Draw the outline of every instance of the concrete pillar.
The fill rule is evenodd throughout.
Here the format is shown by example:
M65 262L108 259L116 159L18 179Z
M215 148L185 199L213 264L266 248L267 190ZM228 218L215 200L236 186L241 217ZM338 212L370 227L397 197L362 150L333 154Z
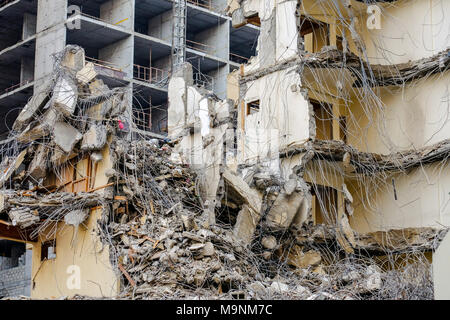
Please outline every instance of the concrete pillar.
M126 73L126 78L131 79L133 78L134 54L134 36L130 36L122 40L116 42L106 47L99 50L99 59L104 61L113 63L122 69L122 71ZM126 86L129 91L129 93L126 98L128 102L127 107L126 117L131 129L132 117L132 103L133 99L132 95L133 91L132 83L131 82ZM127 138L131 138L131 134L127 134Z
M110 0L100 6L100 19L116 25L121 26L129 30L134 30L135 3L135 0Z
M198 33L199 34L194 35L194 41L204 44L208 46L204 48L200 46L202 49L206 49L207 53L227 61L229 58L229 42L230 36L229 21L227 20L211 28Z
M227 95L227 81L229 68L228 64L226 64L222 66L210 72L208 74L214 78L214 93L221 99L226 99Z
M35 64L35 79L42 79L52 74L53 70L54 61L52 57L53 54L60 52L64 49L66 42L66 30L65 21L67 17L67 0L60 0L56 1L52 0L41 0L38 2L37 21L36 31L37 33L36 47ZM35 88L35 92L40 91L39 88L43 81L36 81Z
M134 39L133 35L110 45L99 50L99 59L104 61L113 63L122 69L122 71L126 73L127 78L133 78L134 47Z
M27 283L24 288L24 295L27 296L31 296L31 283L32 263L32 249L27 249L25 253L25 280Z
M29 13L25 13L24 16L23 21L22 40L24 40L33 35L36 33L36 30L37 16Z
M173 14L172 9L152 18L148 22L148 34L154 37L171 43L172 41Z

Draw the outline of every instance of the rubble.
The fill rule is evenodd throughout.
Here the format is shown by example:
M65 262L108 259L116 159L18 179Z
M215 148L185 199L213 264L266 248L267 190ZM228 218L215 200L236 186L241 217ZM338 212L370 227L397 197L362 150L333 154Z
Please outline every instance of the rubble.
M14 128L24 130L18 137L21 149L2 161L0 214L7 215L12 225L29 230L29 236L35 238L58 223L77 229L86 222L92 211L102 209L94 234L109 251L109 262L119 276L121 290L115 298L124 299L192 299L196 298L239 299L395 299L406 291L413 298L432 298L430 264L423 253L433 248L443 232L436 230L410 230L408 236L396 237L395 231L360 235L352 229L349 219L355 202L345 183L341 185L346 211L336 214L335 224L314 224L312 216L312 191L304 176L304 164L285 178L258 167L243 174L241 168L209 162L203 167L180 161L183 137L161 139L135 138L125 127L120 125L128 120L127 89L110 89L100 80L91 64L86 64L80 48L70 47L65 50L57 79L42 98L33 98L19 116ZM280 157L309 152L309 161L318 157L340 161L360 172L370 167L385 170L405 169L444 155L445 143L422 150L385 156L360 152L344 143L312 140L301 146L290 145ZM219 139L234 122L228 103L213 103L203 97L199 89L199 101L209 101L205 130L213 133L200 136L201 146L211 155L223 148L223 141ZM410 254L415 262L405 267L386 271L376 267L377 260L370 256L369 252ZM86 174L79 176L77 164L86 159ZM233 16L233 21L251 18L241 12ZM107 182L99 186L95 184L96 174ZM96 170L102 162L108 165L100 175ZM175 131L186 131L184 138L195 128L188 127ZM45 178L51 175L54 179L51 184L44 184ZM213 110L220 104L227 110ZM41 113L46 110L37 121L31 120Z

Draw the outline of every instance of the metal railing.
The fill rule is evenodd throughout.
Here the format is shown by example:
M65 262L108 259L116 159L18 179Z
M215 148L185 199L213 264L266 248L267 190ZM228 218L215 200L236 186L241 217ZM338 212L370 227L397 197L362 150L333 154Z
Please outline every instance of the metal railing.
M187 2L200 7L210 10L217 11L217 7L216 9L212 4L212 0L187 0Z
M205 53L215 53L215 47L201 43L190 40L186 40L186 47L196 50L201 51Z
M169 72L168 72L164 70L152 67L147 67L134 64L133 69L133 75L134 79L147 82L154 84L166 85L165 84L165 83L169 76Z
M229 60L240 64L244 64L248 63L249 59L249 58L232 53L230 53L229 56Z
M13 2L17 0L5 0L1 2L0 3L0 8L7 5L8 4Z
M157 131L159 132L163 132L167 130L167 117L160 119L157 124L157 128L153 128L152 124L152 120L151 113L153 109L158 109L167 110L167 104L156 106L152 106L146 111L133 109L133 121L137 128L140 130L148 132L153 132Z
M108 68L112 70L122 72L122 68L119 66L113 63L105 61L90 57L86 56L85 59L88 62L90 62L97 66L104 67Z

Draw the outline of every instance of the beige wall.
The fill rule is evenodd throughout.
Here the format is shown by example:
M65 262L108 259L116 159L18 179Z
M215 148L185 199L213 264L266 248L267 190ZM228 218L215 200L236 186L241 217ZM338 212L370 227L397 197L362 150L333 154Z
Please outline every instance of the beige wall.
M446 0L401 0L392 5L385 5L382 10L381 19L381 29L377 30L368 30L366 24L367 14L360 17L361 34L366 46L368 56L371 63L380 64L390 64L405 63L411 60L416 60L434 55L450 46L450 40L448 33L450 26L450 19L447 18L450 14L450 1Z
M436 300L450 300L450 237L450 233L449 232L441 243L437 250L433 254L433 271L434 293Z
M246 83L247 87L245 95L243 98L244 104L257 100L260 100L260 111L250 115L246 115L245 108L240 108L240 118L244 118L244 132L238 143L241 147L243 142L243 148L241 148L240 160L245 163L250 163L255 162L258 158L263 159L268 157L274 152L277 154L279 150L284 148L291 143L303 143L309 138L310 132L309 128L310 124L309 106L300 89L301 82L300 77L294 68L285 70L277 71L253 81Z
M356 98L352 99L359 102L350 107L347 121L348 143L362 151L381 153L387 153L418 148L435 144L450 137L450 105L448 101L448 87L450 79L450 72L409 83L407 83L405 88L383 88L379 90L379 104L376 98L368 99L362 104Z
M392 229L428 227L441 228L445 226L450 226L450 169L447 163L438 163L431 165L426 165L412 170L406 174L398 174L384 178L372 176L358 183L349 180L345 181L354 199L354 213L349 222L355 230L361 233L376 231L386 231ZM394 178L397 197L395 201L392 182L392 178Z
M48 240L41 234L39 242L33 245L32 279L34 283L31 294L32 298L57 298L63 296L72 296L76 294L85 295L94 297L113 296L119 292L119 281L111 265L108 247L104 247L96 233L97 221L102 215L102 209L92 210L85 223L87 230L80 226L73 247L71 244L75 234L74 227L66 225L62 222L56 226L56 259L49 260L41 262L41 242ZM104 160L99 162L94 187L104 186L108 180L104 173L107 169L112 167L108 145L102 152ZM67 268L72 265L80 266L81 286L80 290L70 290L66 284L71 274L67 274ZM76 167L80 170L83 165L83 161ZM101 193L103 189L95 192Z

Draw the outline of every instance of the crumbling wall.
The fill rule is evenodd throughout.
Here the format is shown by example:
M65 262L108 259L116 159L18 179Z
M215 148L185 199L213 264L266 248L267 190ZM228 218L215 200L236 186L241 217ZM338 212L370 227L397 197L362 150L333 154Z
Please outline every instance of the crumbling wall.
M243 122L242 131L238 138L238 145L242 146L240 150L240 163L253 164L269 160L275 161L275 170L279 171L278 155L279 151L294 143L300 144L307 141L310 135L310 117L308 103L302 91L300 77L293 67L288 69L276 71L252 81L241 84L241 107L239 113L239 118ZM255 101L259 101L259 111L248 115L248 104Z
M366 46L366 53L370 63L377 64L392 64L405 63L427 57L430 57L448 48L450 44L447 34L450 26L450 22L446 18L450 9L450 2L443 0L434 1L420 0L414 0L412 1L396 1L395 4L376 4L381 8L380 25L380 29L367 29L367 21L370 15L365 12L359 17L359 31L363 39Z

